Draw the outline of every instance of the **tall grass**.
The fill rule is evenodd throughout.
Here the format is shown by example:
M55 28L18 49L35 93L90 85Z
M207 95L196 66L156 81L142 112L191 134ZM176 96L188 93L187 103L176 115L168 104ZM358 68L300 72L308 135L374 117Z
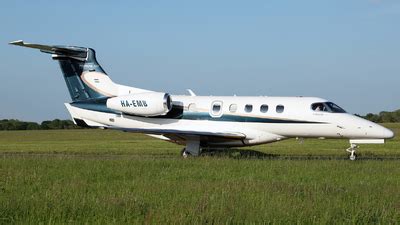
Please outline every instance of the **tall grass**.
M65 223L82 224L86 223L187 224L202 224L206 223L223 224L235 223L308 224L334 223L363 224L370 223L395 224L400 222L400 168L398 158L400 154L398 139L393 140L383 146L361 146L361 159L369 159L352 162L343 159L348 158L344 150L347 146L346 141L329 141L307 140L301 144L294 140L246 149L257 154L247 154L243 151L231 151L226 154L210 154L196 159L182 160L179 155L179 146L151 139L143 135L94 130L67 131L0 132L0 223L24 224L35 223ZM397 133L399 125L390 125ZM324 154L333 157L323 158Z

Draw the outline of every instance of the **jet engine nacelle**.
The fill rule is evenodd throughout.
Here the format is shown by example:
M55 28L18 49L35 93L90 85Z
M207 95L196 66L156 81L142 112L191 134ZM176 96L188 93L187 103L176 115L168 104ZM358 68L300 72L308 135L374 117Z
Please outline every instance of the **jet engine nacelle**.
M107 108L129 114L146 117L157 116L161 116L167 114L172 108L172 101L170 96L168 93L150 92L134 94L115 97L108 99L106 104Z

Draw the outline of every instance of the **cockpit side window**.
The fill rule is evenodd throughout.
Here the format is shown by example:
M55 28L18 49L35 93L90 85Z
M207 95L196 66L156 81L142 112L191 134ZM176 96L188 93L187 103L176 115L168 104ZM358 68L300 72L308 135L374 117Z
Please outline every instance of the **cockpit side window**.
M315 103L311 105L311 109L314 111L318 112L322 112L339 113L346 113L346 111L342 109L342 108L335 104L331 102L322 102L318 103Z
M313 103L311 107L313 111L320 112L329 112L329 110L324 103Z
M328 102L326 103L333 113L346 113L346 111L337 105L331 102Z

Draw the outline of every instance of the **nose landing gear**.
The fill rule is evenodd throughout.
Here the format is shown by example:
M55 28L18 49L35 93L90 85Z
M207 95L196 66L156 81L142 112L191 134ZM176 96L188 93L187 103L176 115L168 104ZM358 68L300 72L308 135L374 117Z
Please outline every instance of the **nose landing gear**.
M359 146L353 143L351 143L350 147L347 149L345 150L350 153L349 159L352 161L356 160L356 149L360 148L359 147Z

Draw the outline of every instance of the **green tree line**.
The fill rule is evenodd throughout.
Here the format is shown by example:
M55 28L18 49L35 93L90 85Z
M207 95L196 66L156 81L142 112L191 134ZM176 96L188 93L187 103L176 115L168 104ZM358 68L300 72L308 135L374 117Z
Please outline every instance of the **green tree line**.
M363 116L362 117L373 122L382 123L389 123L400 122L400 109L392 112L383 111L378 114L368 113L367 115Z
M0 120L0 130L41 130L62 129L77 129L81 128L77 126L70 120L65 120L55 119L51 121L44 121L39 124L40 123L32 122L27 122L14 119L2 119L4 120Z

